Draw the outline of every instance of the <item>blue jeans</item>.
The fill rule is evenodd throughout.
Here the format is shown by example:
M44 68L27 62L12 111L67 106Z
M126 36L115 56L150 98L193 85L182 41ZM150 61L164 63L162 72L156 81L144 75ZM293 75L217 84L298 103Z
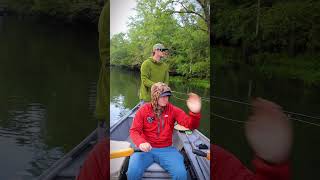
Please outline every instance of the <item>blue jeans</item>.
M184 164L184 160L183 157L174 147L170 146L171 147L161 148L152 148L151 151L147 152L138 152L133 154L130 158L128 170L127 175L128 180L139 180L143 177L144 172L151 164L155 162L159 164L162 168L169 172L169 173L174 180L186 180L187 178L187 172Z

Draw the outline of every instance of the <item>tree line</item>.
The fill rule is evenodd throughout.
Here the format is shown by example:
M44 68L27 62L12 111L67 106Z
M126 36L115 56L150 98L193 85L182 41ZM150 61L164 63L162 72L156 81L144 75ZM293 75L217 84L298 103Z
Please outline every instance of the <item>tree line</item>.
M209 1L203 0L194 1L182 0L137 0L136 16L130 18L129 23L129 29L127 33L121 33L114 35L111 39L110 51L111 65L124 66L138 69L144 60L151 56L152 50L152 46L157 43L163 43L169 50L169 56L165 61L169 64L171 72L179 74L188 77L210 78L209 36L210 26L209 5Z
M44 17L52 17L61 20L65 22L83 22L88 23L97 24L100 13L102 9L102 5L101 1L97 0L6 0L11 12L15 13L19 15L32 15Z
M228 1L216 0L214 4L213 18L215 35L214 44L219 45L242 47L244 55L248 56L257 52L285 52L293 57L298 54L307 52L313 54L317 54L320 49L320 25L319 21L320 13L320 2L309 0L297 0L293 1L275 0L226 0Z
M216 56L213 63L217 60L217 64L225 64L229 62L257 66L263 71L270 74L284 74L295 79L302 79L320 82L320 58L319 54L320 46L320 1L308 0L294 0L290 1L282 0L214 0L212 4L213 12L212 16L213 42ZM232 58L227 56L231 54L235 55Z

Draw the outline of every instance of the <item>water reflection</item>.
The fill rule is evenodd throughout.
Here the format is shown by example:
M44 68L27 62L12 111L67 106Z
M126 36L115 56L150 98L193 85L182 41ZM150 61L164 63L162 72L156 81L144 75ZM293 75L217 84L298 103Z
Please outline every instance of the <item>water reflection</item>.
M76 145L92 131L96 125L94 114L96 94L96 85L98 77L98 57L96 32L88 32L56 25L40 24L30 19L21 20L11 17L7 17L2 20L0 39L0 80L1 84L0 97L1 106L0 111L0 166L1 170L0 179L31 179L36 177Z
M131 71L123 70L119 68L112 67L110 73L110 125L112 125L118 121L118 119L124 115L139 102L138 94L139 82L139 78L138 74Z
M50 163L63 155L63 148L57 148L49 149L43 140L43 136L40 129L44 127L42 123L46 121L47 117L47 111L45 106L40 103L32 103L26 104L28 101L23 96L10 96L8 99L8 116L6 120L1 122L0 133L1 143L4 147L1 154L8 155L9 159L9 165L3 166L9 171L4 171L7 175L1 173L2 179L6 179L15 176L21 176L30 177L38 175L43 169L47 167Z

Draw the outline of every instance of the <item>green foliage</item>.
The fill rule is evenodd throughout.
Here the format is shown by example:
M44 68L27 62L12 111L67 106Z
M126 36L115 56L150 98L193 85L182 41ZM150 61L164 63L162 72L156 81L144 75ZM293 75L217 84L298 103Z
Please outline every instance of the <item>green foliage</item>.
M221 44L239 46L248 52L247 56L259 52L281 52L285 51L292 56L298 53L303 53L307 51L314 53L320 49L320 25L319 20L320 2L315 2L310 0L306 1L283 1L279 0L273 1L266 5L261 1L262 3L258 9L257 0L253 1L249 0L242 3L234 3L239 1L229 1L223 2L217 1L215 2L217 11L213 14L215 38ZM260 15L257 13L260 8Z
M11 10L19 14L32 15L44 15L61 19L63 19L68 22L79 21L84 21L93 23L97 23L102 7L100 7L97 0L9 0L9 6Z
M231 63L252 65L267 76L285 76L291 79L299 79L304 81L309 84L320 83L319 78L320 60L319 56L320 44L320 2L309 0L305 1L299 0L290 1L278 0L260 0L261 3L258 7L258 0L214 0L213 5L214 11L213 15L214 41L218 45L214 47L213 54L213 59L214 65L221 66Z
M265 54L254 57L258 59L263 59L263 64L262 62L260 66L256 66L258 71L265 74L270 77L275 76L285 77L289 77L289 79L296 79L303 80L306 84L311 85L320 83L320 57L307 55L300 55L293 58L285 54L271 54L265 53Z
M136 7L137 15L131 18L129 24L129 30L127 34L118 34L113 36L111 40L111 64L139 68L144 60L151 56L152 50L152 46L156 43L163 43L166 47L170 49L170 56L165 60L170 66L170 70L178 73L187 77L194 77L209 78L210 74L209 47L209 41L207 29L208 25L204 19L192 13L174 13L177 9L177 5L172 4L174 1L146 0L139 0ZM205 13L195 1L193 4L188 1L180 1L183 5L191 11L201 14Z
M20 14L30 14L32 10L31 11L33 4L34 0L12 0L8 2L8 3L10 10L14 11Z
M179 85L188 84L186 85L191 86L199 88L209 89L210 87L210 81L208 79L204 79L194 78L187 79L183 77L175 76L171 77L170 76L170 80L169 84L181 84Z
M305 2L301 2L281 3L275 4L272 8L267 10L262 14L261 19L261 38L263 42L263 48L270 51L276 52L283 51L287 51L290 55L294 52L298 51L302 52L306 50L320 50L319 41L320 43L320 24L315 22L319 21L320 16L318 12L320 11L320 3L314 3L310 1Z

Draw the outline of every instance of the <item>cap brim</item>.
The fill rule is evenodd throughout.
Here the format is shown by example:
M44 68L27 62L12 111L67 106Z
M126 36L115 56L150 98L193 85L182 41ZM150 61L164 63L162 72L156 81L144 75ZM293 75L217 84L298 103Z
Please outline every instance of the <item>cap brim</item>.
M167 96L171 96L173 94L169 91L163 93L159 96L162 97Z

